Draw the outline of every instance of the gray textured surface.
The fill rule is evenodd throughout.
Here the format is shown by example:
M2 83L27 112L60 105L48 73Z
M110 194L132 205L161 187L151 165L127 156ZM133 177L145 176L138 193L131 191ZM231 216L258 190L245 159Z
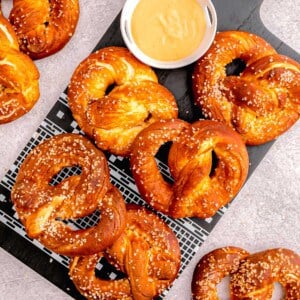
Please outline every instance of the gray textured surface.
M199 251L192 262L175 283L168 295L167 299L190 299L190 282L194 266L203 254L215 248L231 244L245 248L252 252L275 247L287 247L300 253L300 210L299 206L300 192L299 186L300 182L300 127L299 123L278 139L237 197L230 209L221 220ZM56 101L61 92L65 88L72 73L78 63L90 53L98 40L121 8L125 0L101 1L80 0L81 12L80 21L75 35L70 43L59 53L46 59L36 62L41 73L41 97L38 103L30 113L15 122L0 127L0 178L4 175L39 124ZM0 300L15 299L15 300L70 299L67 295L0 248ZM300 53L299 19L300 11L300 0L265 0L262 6L261 15L266 26L277 36ZM9 11L8 3L4 1L4 11Z

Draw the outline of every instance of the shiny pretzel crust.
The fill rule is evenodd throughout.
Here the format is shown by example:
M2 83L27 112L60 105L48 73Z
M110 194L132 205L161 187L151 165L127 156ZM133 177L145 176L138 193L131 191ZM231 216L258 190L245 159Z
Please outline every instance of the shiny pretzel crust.
M53 137L40 144L30 152L21 166L11 194L12 199L19 217L25 227L29 237L37 239L48 248L58 253L71 256L76 255L88 255L101 251L112 244L115 239L120 235L125 225L125 205L124 200L120 192L110 184L108 166L104 154L85 138L79 135L71 134L62 134ZM64 220L82 218L98 210L102 213L100 220L95 226L84 229L74 230L68 225L62 222ZM64 168L64 167L77 166L81 167L81 174L71 176L54 185L50 185L51 179Z
M39 74L38 70L30 58L26 55L19 51L18 41L13 29L9 23L2 14L0 9L0 124L11 122L28 112L35 104L39 97Z
M223 122L235 129L243 138L248 145L259 145L274 139L286 131L299 119L300 107L300 64L285 56L278 54L265 40L251 33L240 31L224 31L217 34L214 42L210 49L196 64L193 75L193 82L194 100L201 108L206 117ZM245 69L239 76L226 76L226 66L235 59L241 59L247 64Z
M164 119L177 117L178 111L177 105L174 96L164 87L157 83L157 77L151 68L138 61L126 48L118 47L106 47L92 54L82 62L78 66L73 75L69 86L68 93L69 104L75 119L83 131L95 140L96 144L100 149L107 150L117 155L125 156L129 155L133 141L138 133L152 123L160 119ZM113 87L111 91L106 91L111 87Z
M192 289L192 300L218 300L217 286L221 281L225 277L230 275L236 272L241 260L250 254L246 251L237 247L230 246L228 247L220 248L212 251L205 255L201 259L196 266L194 271L191 285Z
M124 300L134 299L137 300L150 300L154 298L170 285L176 277L180 266L180 250L177 238L168 226L159 218L153 213L141 207L132 204L127 206L127 224L123 233L107 251L106 254L102 253L88 257L76 257L71 261L70 268L70 274L71 278L78 289L87 299ZM105 254L109 261L115 264L118 269L125 273L126 278L118 280L104 280L95 276L94 270L99 259Z
M79 5L78 0L13 0L13 8L10 14L9 19L17 35L21 51L27 54L34 59L39 59L53 54L63 48L70 39L74 33L76 28L79 16Z
M252 254L240 248L230 246L213 250L204 256L198 263L195 268L191 285L192 288L193 300L218 300L217 285L225 276L230 276L230 299L235 300L271 300L272 298L274 283L279 282L285 291L285 300L296 300L300 299L300 256L292 250L281 248L270 249Z
M232 276L231 283L231 290L233 295L232 299L237 300L244 299L267 300L272 298L273 282L279 282L285 290L286 295L285 300L296 300L300 299L300 256L294 252L288 249L279 248L277 249L271 249L256 253L249 256L242 260L238 269Z
M161 121L151 125L140 133L134 142L130 161L132 173L142 197L156 209L176 218L190 217L194 216L204 218L213 216L217 210L228 203L239 191L246 179L248 173L249 161L246 147L240 136L230 128L223 124L218 122L207 120L198 121L190 125L183 121L175 119ZM170 172L174 180L173 185L165 182L156 164L155 155L165 142L173 142L169 152L168 161ZM217 166L213 167L213 152L217 158Z

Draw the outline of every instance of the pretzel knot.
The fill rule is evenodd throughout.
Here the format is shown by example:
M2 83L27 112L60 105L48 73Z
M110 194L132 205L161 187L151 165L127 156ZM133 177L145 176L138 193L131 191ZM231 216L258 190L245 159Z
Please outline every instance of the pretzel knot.
M7 123L12 121L20 117L29 111L35 104L39 97L39 74L38 70L30 58L26 55L19 51L18 42L13 29L9 23L2 14L0 9L0 124Z
M241 300L246 299L267 300L272 298L273 286L274 282L279 282L285 290L285 299L290 300L296 300L300 298L300 256L296 253L288 249L281 248L271 249L253 254L248 253L242 249L234 247L225 247L213 251L205 255L199 262L196 267L193 275L192 286L193 300L209 300L218 299L216 286L225 276L230 275L230 287L231 299Z
M201 107L206 117L223 122L232 127L241 134L245 142L250 145L259 145L274 139L286 131L299 119L300 107L300 64L286 56L280 55L263 39L253 34L239 31L225 31L217 34L214 43L206 54L197 62L193 76L193 89L196 103ZM244 61L246 67L240 74L227 76L226 67L236 60Z
M76 286L83 295L88 299L102 299L109 300L120 299L124 300L135 299L152 299L159 294L171 284L176 277L180 266L180 250L177 238L168 226L157 216L144 208L133 205L127 205L127 224L123 233L106 252L87 257L76 257L71 260L70 267L70 276ZM118 280L105 280L95 276L95 268L98 260L105 255L119 270L125 273L126 277Z
M139 132L150 124L160 119L176 118L178 114L178 110L175 98L169 91L157 82L157 77L151 68L138 61L127 49L119 47L108 47L100 50L92 54L87 58L78 66L73 75L70 83L68 92L69 104L75 119L83 131L95 140L98 147L104 150L108 150L117 155L126 156L130 153L130 149L134 139Z
M13 8L10 14L9 19L18 37L21 51L27 54L34 59L39 59L53 54L63 48L73 35L75 31L79 16L79 5L78 0L42 0L38 1L34 0L13 0Z
M11 194L12 200L20 219L24 225L29 237L37 239L48 248L63 255L87 255L101 251L112 244L122 231L125 225L125 206L123 198L116 188L112 187L109 182L109 174L107 162L104 154L85 138L79 135L69 134L61 134L45 141L31 151L21 166ZM100 210L101 216L100 221L94 226L87 228L75 230L65 222L74 219L85 217L96 211ZM81 174L69 176L56 184L52 184L53 179L68 167L81 167Z
M245 181L248 171L249 160L247 150L240 136L230 128L214 121L199 121L190 125L178 119L156 122L144 130L139 134L134 143L130 161L132 173L140 193L145 200L156 209L176 218L196 216L202 218L210 217L215 214L218 209L228 203L237 193ZM168 155L168 165L175 183L171 184L165 181L156 163L155 157L161 146L168 142L173 142Z

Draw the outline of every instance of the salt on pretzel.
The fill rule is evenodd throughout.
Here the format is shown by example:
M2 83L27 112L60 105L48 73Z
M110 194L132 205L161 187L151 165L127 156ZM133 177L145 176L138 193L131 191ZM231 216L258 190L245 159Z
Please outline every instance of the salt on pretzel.
M192 300L218 300L217 286L225 277L231 275L237 271L239 265L241 260L249 255L249 253L243 249L236 247L231 246L227 247L216 249L203 256L197 264L194 270L193 275L191 286L192 290Z
M74 33L76 28L79 16L79 5L78 0L13 0L13 7L9 17L9 19L17 35L21 51L27 54L34 59L39 59L53 54L63 48L70 39Z
M208 51L196 64L192 78L195 103L199 105L206 117L223 122L235 129L243 138L248 145L259 145L274 139L286 131L299 119L300 109L300 64L285 56L279 55L273 47L260 37L251 33L240 31L225 31L217 33L214 43ZM246 63L246 69L236 76L226 76L226 66L236 59L240 59Z
M158 80L153 70L136 59L126 48L118 47L108 47L99 50L88 57L78 66L73 75L68 90L68 100L73 116L78 123L81 129L92 138L93 138L100 149L107 150L117 155L125 156L129 155L131 145L134 139L139 132L150 124L160 119L177 118L178 110L174 96L164 87L157 82ZM112 91L108 91L112 86Z
M13 29L7 20L2 14L0 8L0 124L7 123L12 121L20 117L29 111L35 104L39 97L39 73L37 68L29 57L19 51L18 41Z
M285 290L285 300L295 300L300 299L300 256L290 249L278 248L276 249L271 249L256 253L249 256L242 260L236 272L232 275L231 282L231 290L233 295L233 299L246 299L267 300L272 298L273 283L279 282Z
M40 144L32 150L21 165L15 184L12 190L11 197L19 217L30 237L38 240L49 249L64 255L87 255L101 251L110 245L121 233L125 225L125 205L123 197L117 189L111 186L109 179L109 171L105 155L83 136L72 134L61 134L50 138ZM63 221L85 217L96 211L100 210L101 216L100 221L94 226L87 228L75 230ZM81 174L69 176L56 185L50 184L53 177L66 167L77 166L81 168Z
M177 238L170 228L156 215L144 208L132 204L127 206L127 224L123 233L106 252L84 257L76 257L71 260L69 274L75 285L82 294L88 299L123 300L149 300L154 298L170 285L176 277L180 266L180 250ZM98 260L105 255L119 270L125 273L126 277L119 280L105 280L95 276L95 268Z
M204 218L213 216L217 210L228 203L238 192L245 181L248 172L249 162L247 150L240 136L230 128L223 124L218 122L207 120L198 121L190 125L183 121L175 119L172 120L162 120L151 125L140 133L135 140L130 158L130 163L133 176L142 198L156 209L175 218L190 217L194 216ZM173 142L168 155L168 165L175 183L169 184L164 180L156 164L155 157L161 146L167 142ZM214 153L217 158L216 167L214 160Z
M218 300L217 285L226 276L230 275L230 299L239 300L251 299L260 300L270 300L272 297L274 283L279 282L283 287L285 291L285 299L290 300L296 300L300 299L300 256L292 250L281 248L270 249L252 254L240 248L230 246L213 250L200 259L195 268L191 285L193 297L193 300Z

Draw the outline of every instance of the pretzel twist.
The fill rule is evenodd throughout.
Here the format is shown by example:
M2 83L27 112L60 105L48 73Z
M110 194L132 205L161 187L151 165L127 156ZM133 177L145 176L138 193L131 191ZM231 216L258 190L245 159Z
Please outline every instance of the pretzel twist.
M231 284L231 289L234 296L233 299L250 299L263 300L272 299L273 282L279 282L286 291L286 300L295 300L300 299L300 256L291 250L279 248L280 249L272 249L253 254L242 260L237 271L232 275Z
M194 271L191 287L192 287L193 300L218 300L217 285L226 276L230 275L230 299L239 300L247 299L264 300L272 299L273 287L274 282L279 282L285 290L285 299L290 300L296 300L300 298L300 256L296 253L288 249L281 248L271 249L260 252L254 254L250 254L246 251L240 248L234 247L225 247L214 250L203 257L198 263Z
M245 181L248 171L249 160L247 150L241 138L236 132L220 123L213 121L199 121L190 125L179 119L156 122L140 133L133 144L130 162L132 173L142 198L156 209L176 218L196 216L202 218L210 217L215 214L218 209L228 203L237 193ZM162 176L155 161L155 155L165 142L173 142L169 152L168 161L170 172L174 180L173 184L167 183ZM213 157L215 153L218 162L214 168Z
M39 97L39 73L37 68L28 56L20 52L19 49L17 38L12 27L2 14L0 8L0 124L7 123L12 121L20 117L29 111L35 104Z
M109 184L109 174L107 162L104 154L85 138L79 135L69 134L61 134L45 141L31 151L21 166L11 194L12 200L21 221L24 225L29 237L37 239L48 248L58 253L71 256L76 255L87 255L101 251L110 245L121 233L125 225L125 205L122 195ZM94 226L84 229L74 230L62 221L85 217L98 209L101 213L100 221ZM81 168L81 174L68 177L56 185L50 184L52 179L56 175L65 167L77 166Z
M154 214L144 208L133 205L127 205L127 224L125 230L119 238L107 251L106 254L102 253L87 257L77 257L73 258L70 264L70 276L76 286L79 290L87 299L124 300L135 299L141 300L152 299L159 294L171 284L177 275L180 264L180 250L177 238L168 226L159 218ZM104 255L122 271L128 276L119 280L104 280L95 276L95 269L98 259Z
M250 145L259 145L274 139L286 131L299 119L300 107L300 64L285 56L279 54L264 40L256 35L240 31L225 31L217 34L214 43L206 54L197 62L193 76L193 89L196 103L201 107L206 117L223 122L232 127L241 135L246 143ZM236 59L240 59L246 63L246 69L238 76L226 76L226 66Z
M76 28L79 16L79 5L78 0L13 0L13 8L10 14L9 19L17 35L21 51L27 54L34 59L40 59L55 53L64 47L74 33Z
M73 75L70 83L68 92L69 104L75 119L83 131L95 140L96 144L100 149L107 150L117 155L125 156L129 155L132 143L138 133L156 120L173 118L177 117L178 110L174 96L165 88L161 85L157 83L157 77L151 68L138 61L127 49L119 47L108 47L100 50L92 54L78 66ZM110 87L114 88L107 95L107 91Z

